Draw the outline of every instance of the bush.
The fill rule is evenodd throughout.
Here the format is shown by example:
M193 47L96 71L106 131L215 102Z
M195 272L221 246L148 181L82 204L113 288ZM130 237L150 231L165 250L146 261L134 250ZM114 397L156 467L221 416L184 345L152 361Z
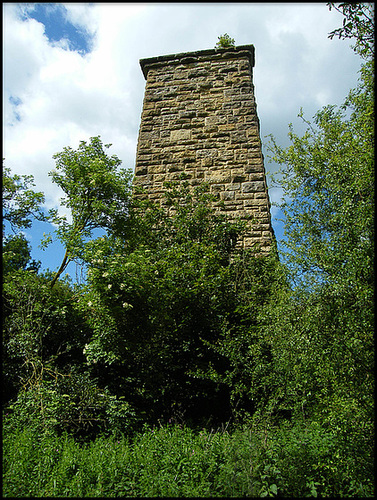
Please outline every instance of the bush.
M87 441L93 438L100 433L108 433L131 432L137 423L137 419L133 410L128 402L111 394L106 388L102 389L97 386L95 380L91 379L88 373L75 370L57 380L44 380L30 388L19 392L17 401L7 406L9 428L24 428L33 429L37 432L60 435L65 432L69 432L71 436Z
M9 274L4 278L3 287L2 315L3 321L3 350L2 357L4 369L4 398L5 402L15 398L18 391L39 383L47 375L55 378L61 370L67 371L67 366L84 363L83 350L84 344L89 339L90 332L81 313L77 308L77 295L67 283L59 282L52 291L50 280L47 275L39 275L24 270L20 270Z
M3 487L4 497L13 496L142 497L195 497L208 496L217 497L250 496L258 497L271 496L291 497L322 496L374 496L373 468L361 475L353 474L353 468L358 458L350 454L346 455L339 445L334 434L325 430L315 422L277 428L264 422L230 430L206 431L171 425L150 428L146 426L131 438L116 436L101 436L86 444L80 444L67 434L60 437L47 433L41 434L34 429L18 427L9 428L9 419L5 418L3 439L4 443Z
M103 385L107 385L113 393L126 398L149 423L155 423L160 419L166 421L172 417L199 422L225 420L230 416L229 391L224 383L193 376L194 371L212 364L220 373L226 369L227 360L209 347L206 342L215 342L221 332L224 317L233 311L235 294L230 268L230 256L244 225L229 222L222 216L216 215L209 204L208 194L199 190L194 195L181 186L177 191L174 187L167 189L167 202L169 209L146 208L142 211L133 213L133 226L124 229L129 233L123 238L104 237L88 244L88 258L91 264L88 275L88 294L82 296L82 307L94 332L85 352L88 362Z

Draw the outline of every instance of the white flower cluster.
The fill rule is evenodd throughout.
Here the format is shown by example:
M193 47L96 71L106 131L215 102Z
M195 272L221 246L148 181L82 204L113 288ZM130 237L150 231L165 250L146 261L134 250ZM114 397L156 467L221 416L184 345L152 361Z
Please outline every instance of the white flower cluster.
M130 309L134 308L133 307L132 304L130 304L126 302L125 302L122 304L123 308Z
M97 363L97 359L93 359L90 355L90 352L89 353L89 358L87 355L87 365L89 365L93 363ZM85 356L88 351L91 351L89 344L85 344L83 351L83 353Z

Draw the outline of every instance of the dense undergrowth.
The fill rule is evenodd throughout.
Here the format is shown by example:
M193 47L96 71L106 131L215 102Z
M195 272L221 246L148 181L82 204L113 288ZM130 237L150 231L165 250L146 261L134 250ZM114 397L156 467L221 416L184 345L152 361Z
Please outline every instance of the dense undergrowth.
M147 426L132 437L118 436L100 436L90 443L80 443L68 434L58 436L48 433L42 434L30 428L9 430L5 424L4 433L4 486L3 493L5 497L167 497L171 496L180 497L284 496L291 497L322 496L352 496L367 497L373 495L373 481L364 479L372 476L373 463L369 463L369 470L364 470L353 450L340 449L335 436L314 422L301 424L286 425L279 428L271 426L246 426L238 429L196 430L174 424L151 428Z

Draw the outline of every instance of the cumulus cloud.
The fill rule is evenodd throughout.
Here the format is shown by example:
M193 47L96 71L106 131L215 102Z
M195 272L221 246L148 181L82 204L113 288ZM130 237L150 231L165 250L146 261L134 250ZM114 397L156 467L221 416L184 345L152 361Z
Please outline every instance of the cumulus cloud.
M254 70L254 82L263 143L267 134L273 134L281 144L286 140L288 122L294 122L301 105L309 118L323 105L329 103L340 104L349 89L356 84L359 61L346 42L327 39L328 32L341 25L342 17L335 11L329 12L325 4L238 4L233 2L213 4L74 3L51 5L61 10L66 21L75 27L88 41L89 51L75 50L66 35L59 40L50 40L42 23L30 17L35 4L3 4L4 59L4 154L6 163L17 174L34 174L38 189L44 191L48 208L58 206L61 193L51 182L48 173L54 166L52 155L67 146L76 148L80 141L99 134L105 143L112 143L111 154L117 154L125 166L133 169L145 82L139 66L139 59L165 54L213 48L219 35L228 32L238 45L254 43L256 50L256 66Z
M80 141L99 134L104 142L116 144L111 153L116 154L132 168L135 155L138 123L132 110L130 95L122 83L121 70L109 56L111 45L104 51L102 47L82 57L77 51L67 50L64 40L60 43L50 43L40 22L30 18L22 19L16 7L12 5L5 10L4 23L5 48L4 59L4 154L7 164L18 174L33 174L38 188L45 192L47 207L57 207L62 194L59 189L51 183L48 173L54 166L52 155L67 146L77 147ZM69 7L71 22L77 17L83 22L72 3ZM89 15L90 30L98 29L97 19Z

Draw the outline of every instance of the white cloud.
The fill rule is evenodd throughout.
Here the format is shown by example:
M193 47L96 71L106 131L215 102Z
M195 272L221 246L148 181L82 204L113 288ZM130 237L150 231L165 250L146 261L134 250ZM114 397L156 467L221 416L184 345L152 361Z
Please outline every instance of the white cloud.
M93 8L92 4L78 2L80 3L64 3L60 5L65 8L66 18L69 22L78 27L81 27L82 30L91 34L94 34L98 27L98 17L96 14L97 11Z
M80 56L77 52L64 50L59 43L50 44L44 33L43 25L32 19L22 21L16 17L16 8L6 8L4 19L5 52L4 63L4 74L6 83L4 90L5 125L4 130L4 151L7 165L20 174L33 173L38 189L45 191L47 208L58 206L62 191L51 183L48 173L54 166L52 155L67 146L77 147L81 140L87 140L91 136L100 135L105 143L111 142L117 145L116 152L114 147L109 151L126 160L125 166L132 166L136 148L137 124L132 131L127 121L127 115L132 115L129 93L121 86L120 71L109 56L110 46L105 51L99 50L85 57ZM17 97L20 103L16 106L9 101L10 96ZM109 71L111 63L114 67Z
M4 154L7 164L17 174L34 174L38 189L45 192L48 207L57 206L61 192L50 180L47 174L54 166L52 155L67 146L76 148L80 141L99 134L104 142L114 144L109 152L120 157L125 167L133 167L145 82L139 66L139 59L165 54L213 48L219 35L226 32L235 39L237 45L254 44L256 49L256 66L254 70L254 81L263 142L264 135L272 133L279 139L285 140L288 123L295 120L301 105L309 119L319 107L328 103L341 103L349 88L355 85L359 61L343 41L327 39L328 32L341 25L342 17L335 11L329 12L325 4L238 4L233 2L216 4L198 3L133 4L129 3L64 3L67 19L89 36L94 35L92 51L84 56L67 48L67 41L49 43L42 24L32 19L22 19L16 14L21 11L28 13L28 4L4 4L4 77Z

